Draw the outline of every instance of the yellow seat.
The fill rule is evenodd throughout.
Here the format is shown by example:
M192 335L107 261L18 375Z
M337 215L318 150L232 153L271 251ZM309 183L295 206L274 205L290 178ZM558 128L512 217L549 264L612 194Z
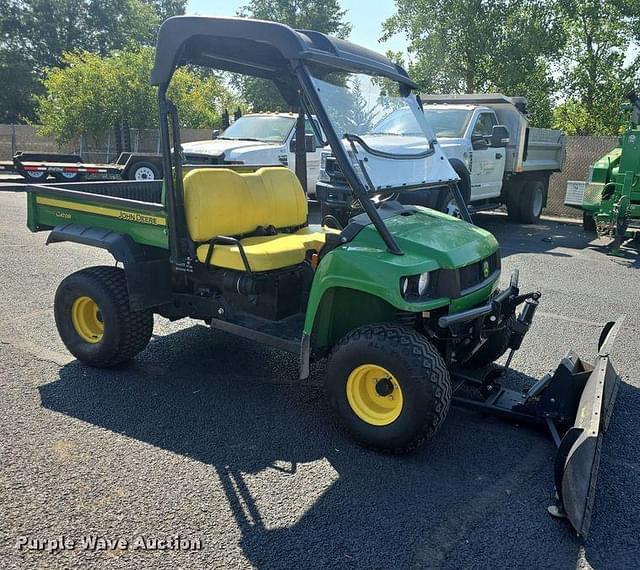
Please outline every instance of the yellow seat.
M293 234L280 233L273 236L262 236L248 237L240 240L251 270L257 272L273 270L298 264L303 262L308 251L319 251L325 243L326 233L338 231L328 228L314 230L306 227ZM210 264L215 266L243 271L245 267L237 245L214 245ZM197 248L197 256L200 262L205 262L209 248L206 244Z
M197 256L200 262L205 262L209 248L208 241L218 236L239 237L256 231L259 227L266 228L271 226L278 230L298 228L307 222L308 211L306 197L298 180L291 170L283 167L265 167L252 172L242 173L227 169L193 169L184 177L184 197L187 225L192 241L202 244L197 248ZM326 232L336 232L332 229L303 227L292 233L278 232L273 235L244 237L240 241L252 271L268 271L298 264L304 261L307 251L319 251L324 244ZM219 267L244 271L245 267L238 246L215 244L210 264Z

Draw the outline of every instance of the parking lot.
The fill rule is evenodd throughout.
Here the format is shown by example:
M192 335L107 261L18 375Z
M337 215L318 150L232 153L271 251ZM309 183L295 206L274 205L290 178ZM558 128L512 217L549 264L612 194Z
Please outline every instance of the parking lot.
M130 366L100 371L80 365L67 353L56 332L52 311L54 289L66 275L87 265L112 264L111 256L99 250L67 244L45 246L46 234L31 234L26 228L25 196L0 190L0 489L0 568L323 568L637 568L640 560L640 308L640 254L628 249L624 257L608 257L603 243L590 240L579 225L546 220L537 226L517 226L498 214L477 215L477 222L497 235L502 247L504 280L518 266L524 289L541 289L543 296L537 320L512 365L523 375L536 378L555 366L569 347L591 359L603 323L624 313L626 320L611 356L624 379L604 446L591 533L584 545L573 536L568 525L548 516L545 508L553 501L552 464L555 448L545 433L454 408L437 438L412 456L384 456L355 446L334 418L322 394L322 364L315 366L310 383L298 383L295 358L192 322L169 323L158 319L152 344ZM176 534L201 543L201 549L164 551L117 549L90 551L77 548L56 553L16 549L19 536L41 538L96 536L133 542L136 537L165 538Z

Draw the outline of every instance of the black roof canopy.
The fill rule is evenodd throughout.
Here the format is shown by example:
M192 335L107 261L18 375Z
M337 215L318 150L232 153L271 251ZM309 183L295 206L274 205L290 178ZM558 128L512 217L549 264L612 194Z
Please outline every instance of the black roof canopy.
M311 61L325 65L327 68L381 75L403 83L412 88L416 87L403 68L382 55L352 43L314 31L295 30L285 25L273 22L241 18L226 18L191 16L178 16L167 19L161 26L158 35L154 65L150 81L154 85L168 85L175 68L187 64L192 64L269 79L276 83L285 96L295 90L293 70L297 61Z

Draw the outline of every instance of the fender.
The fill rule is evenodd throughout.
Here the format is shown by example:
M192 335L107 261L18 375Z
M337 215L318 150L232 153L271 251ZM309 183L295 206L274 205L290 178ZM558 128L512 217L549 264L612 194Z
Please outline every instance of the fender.
M450 158L449 161L451 165L455 171L461 179L462 184L460 185L460 189L464 199L468 204L470 197L471 182L470 179L470 173L467 167L461 159L457 158Z
M49 234L46 244L65 242L77 243L107 250L113 256L116 261L123 263L127 282L131 309L135 311L154 307L169 302L171 298L171 274L168 251L163 249L150 246L143 246L137 243L128 235L93 227L89 227L76 224L65 224L55 227Z

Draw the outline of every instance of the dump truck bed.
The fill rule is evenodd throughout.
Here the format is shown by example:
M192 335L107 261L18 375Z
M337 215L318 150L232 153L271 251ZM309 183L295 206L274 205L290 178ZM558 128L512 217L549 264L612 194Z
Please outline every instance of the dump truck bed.
M163 190L163 181L114 181L112 182L88 182L41 184L25 186L25 190L28 194L28 228L32 231L50 231L56 227L69 224L112 231L130 236L136 243L168 249L166 212L162 202Z

